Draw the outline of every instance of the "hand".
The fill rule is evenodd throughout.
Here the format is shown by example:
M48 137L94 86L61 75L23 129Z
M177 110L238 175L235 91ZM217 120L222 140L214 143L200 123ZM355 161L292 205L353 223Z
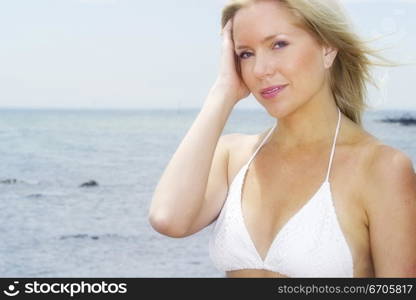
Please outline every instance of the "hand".
M251 93L243 81L240 74L238 58L234 51L234 43L232 39L232 19L230 19L224 27L221 34L222 36L222 49L219 74L213 87L211 89L224 94L227 100L232 101L234 105L240 100L246 97Z

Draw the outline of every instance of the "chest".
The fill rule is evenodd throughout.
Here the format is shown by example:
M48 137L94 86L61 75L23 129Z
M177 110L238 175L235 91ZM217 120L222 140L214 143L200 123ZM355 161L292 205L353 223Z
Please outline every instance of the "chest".
M331 202L337 222L352 254L355 267L356 276L371 274L371 261L366 214L361 200L362 186L360 174L361 156L351 153L351 149L344 149L340 146L329 170L328 154L318 150L304 155L283 156L277 157L268 152L267 148L261 150L250 164L243 176L241 191L241 211L246 229L254 244L260 257L264 259L276 237L286 228L287 224L295 219L302 213L306 215L313 212L306 211L311 201L320 201L318 194L322 193L324 181L329 173L329 184L326 191L326 198ZM229 170L232 176L238 172L238 167L231 165L235 163L244 164L242 157L237 155L230 162ZM315 210L315 214L320 212Z

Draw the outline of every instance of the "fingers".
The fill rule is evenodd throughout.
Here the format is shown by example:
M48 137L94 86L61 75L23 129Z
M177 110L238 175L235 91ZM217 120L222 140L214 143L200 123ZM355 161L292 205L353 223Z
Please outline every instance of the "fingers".
M221 36L223 36L225 34L229 34L231 37L232 23L232 19L229 19L224 27L221 32Z
M229 72L233 69L235 68L234 53L234 44L232 40L231 34L232 30L232 20L230 19L226 24L223 29L222 34L222 64L226 71Z
M232 29L232 19L231 19L229 20L228 20L222 31L221 35L223 44L226 48L230 48L229 47L233 48Z

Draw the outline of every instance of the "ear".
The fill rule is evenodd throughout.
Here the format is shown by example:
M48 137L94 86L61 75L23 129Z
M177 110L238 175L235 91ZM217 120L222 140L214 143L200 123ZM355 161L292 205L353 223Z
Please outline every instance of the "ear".
M323 59L325 68L327 68L327 69L331 67L335 59L338 52L338 50L337 49L332 47L326 46L327 47L323 47Z

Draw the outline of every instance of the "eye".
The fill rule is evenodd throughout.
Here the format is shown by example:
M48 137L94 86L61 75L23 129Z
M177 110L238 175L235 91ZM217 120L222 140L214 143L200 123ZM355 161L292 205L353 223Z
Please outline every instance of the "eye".
M282 48L288 45L288 43L284 41L278 41L274 43L273 46L274 50L275 49L277 45L278 46L277 50L278 49ZM239 54L239 58L242 59L246 59L252 54L248 52L243 52Z
M245 56L245 54L249 55L252 53L246 52L241 52L243 53L239 54L239 58L241 59L245 59L249 57Z
M274 46L279 45L279 48L282 48L288 45L288 43L284 41L277 41L274 45Z

